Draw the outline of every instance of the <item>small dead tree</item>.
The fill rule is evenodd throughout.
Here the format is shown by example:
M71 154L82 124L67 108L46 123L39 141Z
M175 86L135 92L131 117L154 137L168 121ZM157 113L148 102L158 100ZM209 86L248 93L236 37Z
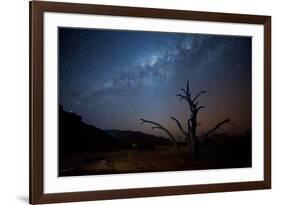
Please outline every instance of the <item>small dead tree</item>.
M195 157L197 149L197 128L199 124L197 121L198 112L202 109L206 107L204 106L199 106L199 99L198 101L199 96L207 92L204 90L197 93L194 98L192 98L192 94L190 91L189 85L189 81L187 81L186 88L187 89L181 88L183 94L177 94L178 97L180 97L180 100L185 100L187 103L189 107L190 112L190 117L188 117L187 126L188 124L188 129L187 142L189 146L189 153L192 158ZM230 122L230 119L226 119L216 125L215 127L208 131L204 135L204 136L208 136L209 135L215 131L221 126L226 123ZM180 125L177 121L178 126ZM181 130L182 130L181 126L180 129Z
M181 88L182 93L176 95L181 98L180 99L180 100L184 100L187 102L189 109L187 120L187 131L184 129L179 120L172 116L171 119L175 121L179 129L182 133L187 144L188 149L188 153L191 158L193 158L196 156L197 148L197 138L198 140L197 131L197 127L201 124L197 122L197 118L199 111L205 107L206 106L199 105L199 99L198 101L199 96L207 92L205 91L201 91L196 94L193 98L189 87L189 81L187 81L186 88ZM151 121L143 119L141 119L142 123L148 123L153 125L152 129L160 129L166 132L170 138L173 143L174 146L178 157L180 158L181 154L176 140L172 133L164 127L158 123ZM220 127L224 124L230 122L228 118L220 122L215 126L204 134L203 136L208 136L214 132Z

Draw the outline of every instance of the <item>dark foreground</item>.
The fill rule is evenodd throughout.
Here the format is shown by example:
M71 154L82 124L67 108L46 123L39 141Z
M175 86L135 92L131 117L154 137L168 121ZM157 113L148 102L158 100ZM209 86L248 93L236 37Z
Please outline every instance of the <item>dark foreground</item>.
M198 142L196 158L191 159L187 153L187 145L183 143L179 144L182 156L179 160L171 141L166 138L143 133L138 131L110 130L103 130L83 122L80 116L64 111L60 105L59 124L59 176L95 175L104 174L132 173L141 172L177 171L186 170L215 169L224 168L239 168L251 166L251 133L240 136L215 135L202 138L198 138Z
M236 168L251 167L251 142L250 137L228 137L214 136L203 140L198 145L198 151L196 159L191 159L188 157L185 144L181 144L180 147L182 154L182 158L178 159L173 146L168 144L159 145L143 149L135 148L129 148L112 151L80 152L78 153L73 153L60 159L60 163L59 176L97 175L102 174L134 173L141 172L177 171L190 170L214 169L231 168Z

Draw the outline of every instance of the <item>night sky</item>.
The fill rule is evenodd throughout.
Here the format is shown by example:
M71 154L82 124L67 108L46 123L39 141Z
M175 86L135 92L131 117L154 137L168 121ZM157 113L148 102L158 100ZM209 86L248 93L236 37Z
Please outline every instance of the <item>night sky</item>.
M230 118L233 124L227 124L218 131L234 134L242 133L251 129L251 37L170 33L158 32L105 30L70 28L59 28L59 102L63 107L67 111L76 113L82 117L83 121L102 129L115 129L140 131L159 135L164 133L159 130L151 130L150 125L142 125L139 119L143 118L161 123L168 128L176 135L180 134L174 121L169 118L173 115L185 125L189 112L186 102L180 101L176 94L180 93L180 88L185 88L187 79L190 81L190 88L194 95L203 89L208 92L201 96L199 104L207 107L199 111L198 119L201 124L198 128L201 134L226 118Z

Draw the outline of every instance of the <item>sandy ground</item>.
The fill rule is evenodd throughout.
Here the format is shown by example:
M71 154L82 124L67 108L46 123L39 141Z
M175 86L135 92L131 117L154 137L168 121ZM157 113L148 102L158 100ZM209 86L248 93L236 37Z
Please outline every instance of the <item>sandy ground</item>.
M73 154L60 161L60 168L59 175L62 176L89 175L106 174L129 173L144 172L192 170L209 169L228 168L251 167L251 162L249 156L245 156L245 153L240 151L237 149L232 149L228 146L225 146L222 150L216 149L206 152L196 159L192 159L188 158L187 153L186 146L180 144L180 149L182 154L182 158L178 159L173 146L171 145L160 145L162 146L157 146L153 149L140 150L136 149L129 149L110 152L82 153Z

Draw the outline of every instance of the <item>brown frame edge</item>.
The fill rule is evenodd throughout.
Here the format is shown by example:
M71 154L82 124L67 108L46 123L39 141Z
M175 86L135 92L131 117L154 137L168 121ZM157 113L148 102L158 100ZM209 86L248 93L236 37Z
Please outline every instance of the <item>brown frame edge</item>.
M271 16L263 16L239 14L232 14L208 12L173 10L127 7L109 6L85 4L31 1L29 3L30 9L30 32L29 36L30 48L30 102L29 106L30 110L30 142L29 146L30 156L30 179L29 200L30 204L35 204L67 202L129 198L191 194L248 190L267 189L271 188ZM233 23L260 24L264 26L264 180L260 181L229 183L196 185L144 188L100 191L93 191L66 193L44 194L43 189L43 13L47 11L52 12L85 13L90 14L110 15L157 18L178 19L188 20L226 22Z

